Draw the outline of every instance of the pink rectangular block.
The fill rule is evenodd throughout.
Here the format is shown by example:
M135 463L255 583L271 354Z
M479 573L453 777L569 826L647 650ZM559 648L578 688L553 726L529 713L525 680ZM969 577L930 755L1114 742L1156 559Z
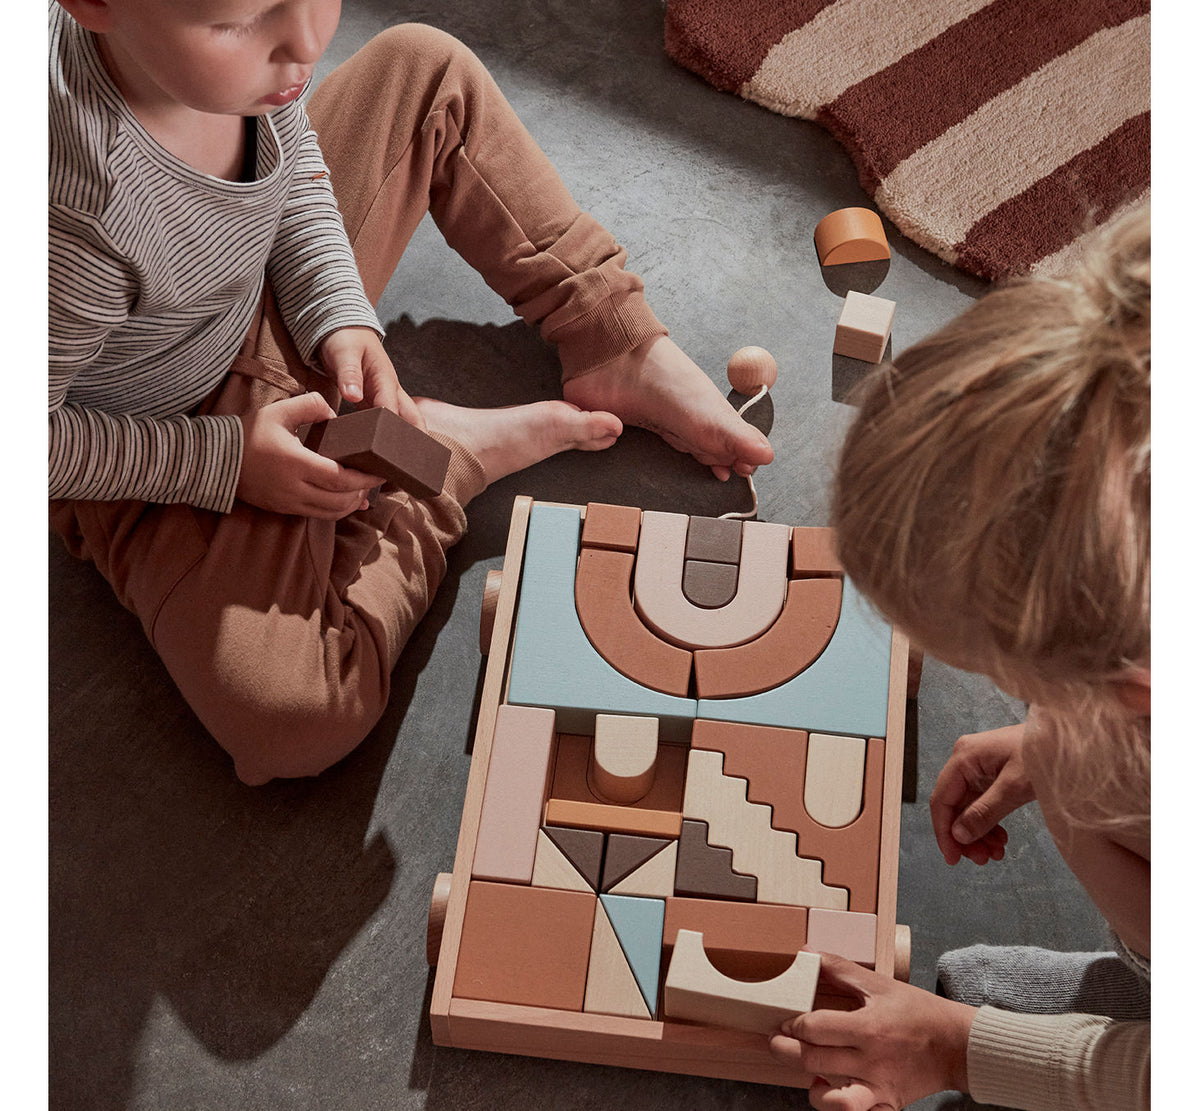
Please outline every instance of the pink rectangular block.
M877 917L874 913L842 911L819 908L810 908L808 914L808 926L807 947L818 952L836 954L865 965L875 966Z
M555 712L547 708L506 705L498 706L472 869L472 878L526 884L531 883L539 827L550 775L555 723Z

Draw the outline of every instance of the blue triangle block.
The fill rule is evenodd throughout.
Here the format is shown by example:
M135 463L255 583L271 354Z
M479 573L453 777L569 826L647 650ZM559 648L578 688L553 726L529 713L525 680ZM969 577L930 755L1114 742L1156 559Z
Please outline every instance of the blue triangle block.
M600 898L651 1014L657 1013L657 999L665 914L665 901L661 899L608 894L601 894Z

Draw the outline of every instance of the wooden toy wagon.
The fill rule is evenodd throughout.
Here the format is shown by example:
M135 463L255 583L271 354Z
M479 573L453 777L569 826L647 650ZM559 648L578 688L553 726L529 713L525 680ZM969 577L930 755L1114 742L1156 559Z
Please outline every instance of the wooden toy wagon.
M537 503L523 496L515 501L503 570L491 574L480 635L488 661L454 871L438 877L430 910L428 954L437 967L430 1013L435 1044L798 1086L811 1080L770 1057L765 1034L812 1004L820 958L801 947L842 955L906 979L909 935L895 918L908 642L875 616L836 563L830 530L689 516L620 506ZM815 1005L840 1005L819 994Z

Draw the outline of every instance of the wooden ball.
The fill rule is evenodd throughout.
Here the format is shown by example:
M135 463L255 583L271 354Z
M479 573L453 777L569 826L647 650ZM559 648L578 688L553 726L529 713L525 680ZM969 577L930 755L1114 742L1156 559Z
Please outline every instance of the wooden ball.
M747 346L738 350L730 357L727 367L727 375L731 386L741 394L750 395L757 393L764 384L768 389L774 385L777 379L777 363L769 352L759 346Z

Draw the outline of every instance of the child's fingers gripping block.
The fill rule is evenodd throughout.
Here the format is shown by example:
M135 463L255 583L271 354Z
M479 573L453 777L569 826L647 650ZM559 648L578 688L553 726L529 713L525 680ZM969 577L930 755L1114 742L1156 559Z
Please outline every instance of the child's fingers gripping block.
M356 411L311 425L304 437L305 447L342 465L374 475L418 498L433 498L441 493L452 452L446 446L387 409L376 408Z
M801 951L787 970L771 980L752 982L737 980L726 976L713 967L705 952L703 933L682 929L677 934L663 990L663 1011L669 1017L767 1034L774 1031L787 1019L812 1009L820 968L820 954Z

